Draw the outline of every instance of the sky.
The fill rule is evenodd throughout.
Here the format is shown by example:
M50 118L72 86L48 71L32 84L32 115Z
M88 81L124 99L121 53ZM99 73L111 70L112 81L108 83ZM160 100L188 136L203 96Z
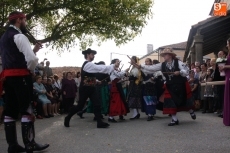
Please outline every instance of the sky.
M113 41L103 42L101 46L97 46L97 42L90 46L87 47L97 51L94 62L104 61L108 66L113 58L117 58L121 60L124 65L123 69L128 68L129 66L129 60L126 55L136 55L137 57L141 57L147 54L147 44L153 44L153 50L157 49L158 47L182 42L187 40L191 26L209 17L209 13L214 2L214 0L154 0L153 11L153 18L150 20L148 20L148 25L143 29L142 33L133 40L126 44L117 47ZM37 55L41 62L46 57L51 63L51 67L73 66L77 66L81 67L85 60L78 46L71 48L70 52L66 51L59 56L56 51L49 51L49 48L42 48L37 54ZM152 59L157 59L157 57L152 57ZM44 53L49 52L46 54ZM125 55L118 55L123 54Z

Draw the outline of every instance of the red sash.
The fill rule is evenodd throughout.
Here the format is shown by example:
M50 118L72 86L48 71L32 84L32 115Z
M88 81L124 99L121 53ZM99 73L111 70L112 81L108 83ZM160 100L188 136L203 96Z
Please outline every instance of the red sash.
M15 76L23 76L30 75L30 74L29 70L25 69L5 69L7 70L3 70L0 75L0 98L3 90L3 84L4 80L6 77Z

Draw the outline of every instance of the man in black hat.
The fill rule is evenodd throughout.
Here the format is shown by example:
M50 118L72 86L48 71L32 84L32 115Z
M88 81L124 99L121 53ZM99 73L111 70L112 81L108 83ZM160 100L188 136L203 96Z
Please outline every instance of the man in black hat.
M89 49L86 50L82 52L86 60L83 64L82 66L81 73L81 81L79 89L79 101L77 106L73 106L70 110L68 115L65 118L64 123L65 127L69 127L69 122L72 116L82 110L88 98L92 101L94 108L94 112L97 122L97 128L105 128L109 127L109 124L102 121L101 118L101 105L96 93L96 80L95 73L102 73L109 74L119 67L119 65L114 65L114 64L109 66L101 65L97 65L91 62L94 60L94 57L97 52L89 48Z

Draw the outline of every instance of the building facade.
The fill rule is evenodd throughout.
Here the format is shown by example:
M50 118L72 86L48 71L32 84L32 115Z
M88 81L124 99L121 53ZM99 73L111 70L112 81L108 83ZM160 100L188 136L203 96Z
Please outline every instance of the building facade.
M153 60L159 60L157 61L162 62L165 60L161 57L160 56L161 51L162 51L166 48L172 48L175 53L177 54L177 58L181 60L183 60L186 46L187 42L182 42L180 43L172 44L159 47L159 48L151 52L140 58L140 63L143 64L144 64L144 63L147 57L148 58L149 58Z

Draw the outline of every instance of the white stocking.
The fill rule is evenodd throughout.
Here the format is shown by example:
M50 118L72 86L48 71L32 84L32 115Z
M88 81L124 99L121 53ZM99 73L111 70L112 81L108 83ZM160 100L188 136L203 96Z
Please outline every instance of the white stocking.
M137 109L133 109L133 117L137 116L138 112L137 113Z
M172 114L171 117L172 115L172 120L177 121L178 119L177 120L176 114Z

